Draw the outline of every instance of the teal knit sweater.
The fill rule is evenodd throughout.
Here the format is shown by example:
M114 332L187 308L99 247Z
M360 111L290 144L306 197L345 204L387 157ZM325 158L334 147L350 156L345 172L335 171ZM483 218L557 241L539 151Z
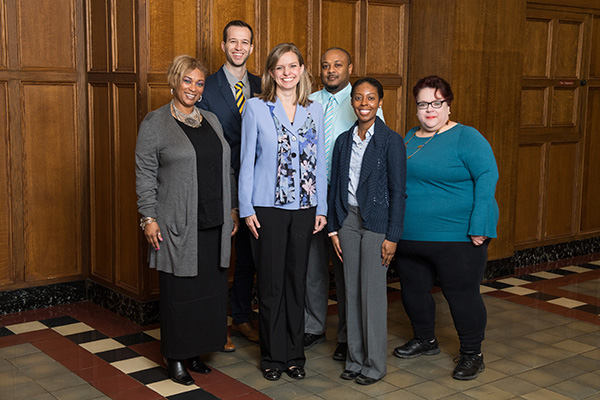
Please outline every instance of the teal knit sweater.
M420 241L469 242L471 236L496 237L496 229L499 213L494 194L499 175L493 152L487 140L474 128L459 124L435 137L426 144L429 138L413 137L418 128L413 128L407 134L405 139L407 156L412 156L407 160L406 207L402 239ZM424 146L418 151L420 145Z

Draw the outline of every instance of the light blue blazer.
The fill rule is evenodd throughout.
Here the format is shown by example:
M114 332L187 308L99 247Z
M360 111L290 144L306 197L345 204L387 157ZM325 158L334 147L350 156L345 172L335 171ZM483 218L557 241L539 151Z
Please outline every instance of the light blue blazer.
M275 105L274 113L283 125L294 134L302 127L309 114L313 119L317 132L317 156L316 175L317 215L327 216L327 174L325 162L323 116L322 105L313 101L307 108L297 105L293 125L289 120L281 102L278 98L275 103L267 102L257 98L248 99L244 108L242 123L241 162L238 193L239 201L240 217L247 217L255 214L254 207L274 207L289 210L300 210L300 157L294 157L291 162L295 172L295 201L284 205L275 205L275 194L278 169L278 156L277 133L273 119L270 112L269 105ZM291 140L291 152L300 154L297 140Z

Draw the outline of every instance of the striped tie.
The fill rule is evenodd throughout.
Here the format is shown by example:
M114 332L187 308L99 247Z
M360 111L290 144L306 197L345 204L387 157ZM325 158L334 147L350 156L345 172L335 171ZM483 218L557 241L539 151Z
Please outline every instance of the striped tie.
M235 93L235 98L237 107L240 113L241 114L242 114L245 103L245 97L242 89L244 85L245 84L241 81L240 81L236 83L234 87L236 92Z
M332 140L333 117L333 113L335 106L336 99L333 95L329 97L329 100L326 106L324 117L324 129L325 133L324 136L324 140L326 163L327 171L329 176L331 160Z

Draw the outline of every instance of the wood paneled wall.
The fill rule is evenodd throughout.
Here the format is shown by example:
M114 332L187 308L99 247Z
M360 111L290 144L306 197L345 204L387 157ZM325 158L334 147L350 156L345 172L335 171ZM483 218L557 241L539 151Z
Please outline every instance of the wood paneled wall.
M334 45L349 50L355 67L351 80L368 75L378 78L385 85L384 114L389 125L402 134L417 123L411 88L424 75L437 74L449 80L455 92L452 119L477 128L491 143L501 172L496 195L501 213L497 239L492 242L490 258L510 257L516 249L599 235L600 209L593 204L600 194L600 133L600 7L595 0L442 0L0 0L0 225L9 229L0 229L0 290L88 277L142 301L157 296L157 275L145 267L146 247L137 223L134 163L134 150L138 125L147 113L171 100L164 73L174 56L185 53L199 57L213 73L223 64L222 29L230 19L244 19L255 28L255 48L247 67L259 75L270 48L281 42L295 42L301 50L318 88L321 52Z
M85 277L88 271L89 239L87 180L88 172L88 146L86 125L84 13L83 2L76 0L0 0L0 227L0 287L18 288L48 282L57 282Z

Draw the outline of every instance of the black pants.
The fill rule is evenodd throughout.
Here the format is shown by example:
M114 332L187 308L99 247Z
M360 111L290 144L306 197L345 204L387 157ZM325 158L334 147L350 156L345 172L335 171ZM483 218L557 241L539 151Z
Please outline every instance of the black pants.
M249 321L251 313L252 291L254 284L255 268L250 243L250 238L251 234L245 223L242 223L238 232L235 238L235 248L236 256L234 276L231 292L230 304L233 322L237 324L241 324Z
M403 304L412 324L414 335L422 339L430 340L435 337L435 302L431 294L432 288L438 278L444 296L448 302L455 327L459 335L461 352L480 352L485 333L487 318L486 308L480 293L480 285L487 262L487 248L489 240L479 247L469 242L441 242L400 240L396 254L401 286L401 292Z
M256 215L261 226L258 239L251 238L257 272L259 307L259 323L261 358L260 369L283 369L293 366L304 366L305 358L303 345L304 323L304 306L306 274L309 250L315 221L315 208L291 211L274 208L255 207Z

